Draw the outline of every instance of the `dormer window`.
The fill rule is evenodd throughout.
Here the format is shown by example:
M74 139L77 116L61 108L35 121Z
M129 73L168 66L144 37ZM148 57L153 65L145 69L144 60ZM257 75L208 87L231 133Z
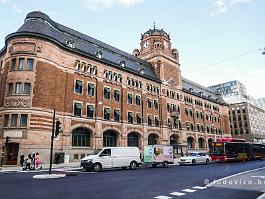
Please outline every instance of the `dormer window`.
M144 74L144 69L143 68L139 68L139 72L142 74Z
M208 98L211 99L211 95L208 95Z
M189 88L189 91L192 92L193 92L193 88Z
M121 67L125 67L126 62L123 60L119 62Z
M66 40L66 45L69 47L74 49L75 48L75 44L74 40L68 40L67 42Z
M103 53L101 51L97 51L96 54L97 57L101 59L102 57L103 59Z
M199 95L202 96L203 96L203 92L199 92Z

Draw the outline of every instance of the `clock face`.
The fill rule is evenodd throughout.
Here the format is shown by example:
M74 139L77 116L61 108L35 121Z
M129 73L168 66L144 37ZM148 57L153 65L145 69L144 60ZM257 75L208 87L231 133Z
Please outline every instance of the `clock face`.
M147 48L149 46L149 42L147 41L145 41L144 44L144 48Z

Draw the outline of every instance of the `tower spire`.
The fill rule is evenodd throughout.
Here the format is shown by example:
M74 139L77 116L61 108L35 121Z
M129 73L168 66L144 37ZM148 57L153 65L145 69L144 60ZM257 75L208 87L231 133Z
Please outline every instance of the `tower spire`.
M154 29L155 31L155 21L153 27Z

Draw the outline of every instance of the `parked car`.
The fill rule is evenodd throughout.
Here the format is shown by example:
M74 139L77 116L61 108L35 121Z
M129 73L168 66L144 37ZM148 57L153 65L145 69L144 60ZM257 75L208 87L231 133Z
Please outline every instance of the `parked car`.
M97 172L99 172L103 170L101 169L114 168L126 168L128 167L133 170L135 169L141 164L140 155L139 149L136 147L106 147L102 149L100 149L95 151L94 155L90 155L85 157L81 160L81 167L88 171L93 170Z
M150 164L154 167L157 167L155 166L160 165L166 168L169 164L173 164L173 148L172 146L162 145L149 145L144 147L144 163L146 164Z
M189 153L189 154L184 156L180 158L178 162L179 162L179 165L185 165L189 164L187 165L203 164L207 164L209 163L211 159L208 154L207 154L203 152L191 152L193 153Z

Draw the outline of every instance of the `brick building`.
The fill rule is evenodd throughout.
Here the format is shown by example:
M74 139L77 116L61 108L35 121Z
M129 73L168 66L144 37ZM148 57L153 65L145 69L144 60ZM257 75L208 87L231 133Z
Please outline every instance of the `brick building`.
M169 144L174 145L176 154L190 150L207 150L208 142L212 141L221 136L230 136L230 129L228 107L218 93L195 83L182 77L180 68L178 51L171 46L169 35L164 31L153 28L141 35L140 49L133 50L133 56L107 44L52 21L46 14L39 12L32 12L27 15L23 25L17 31L7 36L5 46L0 52L1 69L0 78L0 124L1 128L0 137L0 145L4 146L6 137L10 135L11 139L6 148L4 164L16 164L18 154L23 153L39 152L43 160L47 162L49 155L53 110L56 110L56 119L62 123L62 132L55 140L54 152L61 152L70 157L70 161L77 161L86 154L90 153L95 149L105 146L138 146L141 151L146 144Z

